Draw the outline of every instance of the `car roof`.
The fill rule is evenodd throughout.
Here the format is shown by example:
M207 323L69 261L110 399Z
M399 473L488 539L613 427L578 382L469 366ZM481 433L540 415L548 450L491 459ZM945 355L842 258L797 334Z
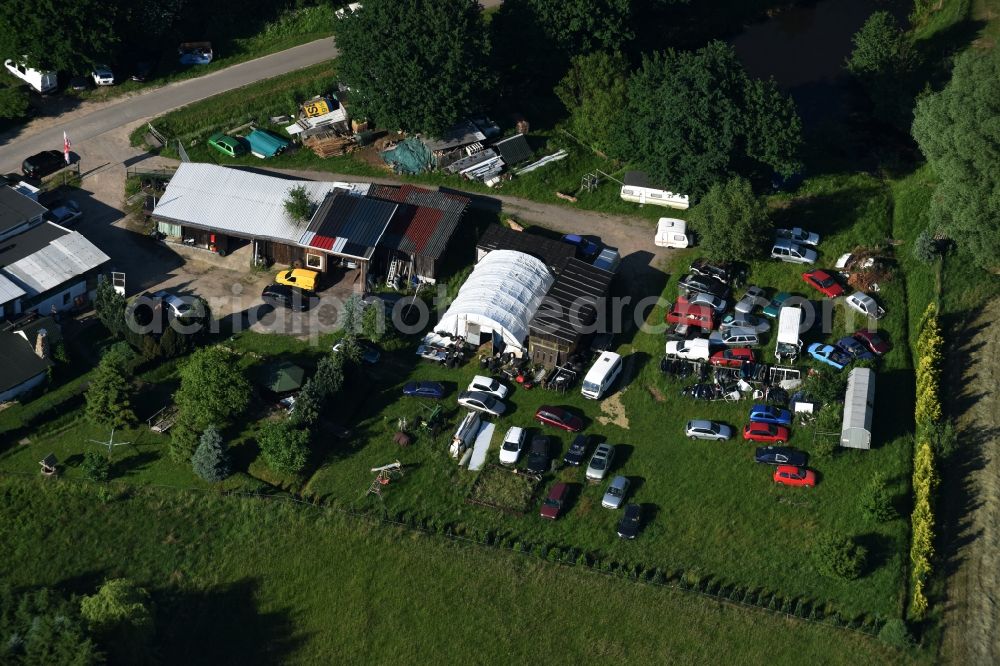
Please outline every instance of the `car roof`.
M522 436L524 432L524 428L517 426L511 426L508 430L505 436L505 441L508 441L512 439L518 439Z
M598 454L605 453L603 454L609 453L613 450L614 446L606 442L600 444L596 447L594 455L597 456Z
M688 421L688 428L712 428L713 422L709 420L701 419L696 419Z
M549 498L565 492L568 486L565 482L556 482L552 487L549 492Z
M621 488L625 486L628 482L628 478L623 475L616 475L612 480L609 487Z

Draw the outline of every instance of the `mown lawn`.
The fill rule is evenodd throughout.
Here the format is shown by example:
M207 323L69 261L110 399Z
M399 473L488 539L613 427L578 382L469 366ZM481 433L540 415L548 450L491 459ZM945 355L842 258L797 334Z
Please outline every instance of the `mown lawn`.
M163 663L319 664L340 663L521 663L541 659L554 664L624 661L637 664L756 663L901 663L913 660L867 637L818 624L791 621L760 611L750 611L685 594L543 563L531 557L370 525L333 512L276 502L149 489L110 489L61 481L27 481L5 478L0 483L7 518L0 523L0 538L5 545L0 575L14 586L55 585L68 592L89 593L106 577L129 576L150 590L155 604L156 633L151 653Z

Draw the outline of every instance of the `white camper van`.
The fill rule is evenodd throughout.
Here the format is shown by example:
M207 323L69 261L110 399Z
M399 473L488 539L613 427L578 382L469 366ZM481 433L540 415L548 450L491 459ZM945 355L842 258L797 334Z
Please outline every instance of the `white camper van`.
M686 221L674 218L659 218L657 229L654 239L654 244L659 247L676 248L686 248L692 245L691 239L686 232Z
M620 373L622 368L622 360L619 354L604 350L584 378L581 390L583 397L593 399L600 399L613 383Z
M57 85L57 73L53 71L44 72L30 68L23 64L8 59L5 62L6 69L18 78L26 82L39 93L46 93L56 89Z
M778 329L776 339L775 357L780 361L796 359L801 350L802 343L799 336L802 314L801 307L782 307L779 313Z

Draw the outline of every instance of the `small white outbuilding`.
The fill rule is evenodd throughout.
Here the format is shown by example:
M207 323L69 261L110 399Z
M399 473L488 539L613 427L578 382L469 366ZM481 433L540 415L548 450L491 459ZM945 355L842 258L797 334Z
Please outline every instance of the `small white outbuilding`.
M844 408L840 446L859 449L871 449L873 411L875 390L875 373L869 368L855 368L850 371L844 402Z

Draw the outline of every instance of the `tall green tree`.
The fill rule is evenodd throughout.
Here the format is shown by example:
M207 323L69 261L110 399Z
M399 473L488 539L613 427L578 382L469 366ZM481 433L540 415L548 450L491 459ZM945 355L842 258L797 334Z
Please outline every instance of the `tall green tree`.
M352 88L351 101L353 115L369 117L382 127L437 134L477 108L491 87L491 75L487 67L489 44L480 6L476 0L369 0L359 12L337 23L338 73Z
M0 6L0 52L11 58L26 56L26 64L37 69L51 70L80 71L113 53L119 41L119 35L114 28L119 2L112 0L76 0L69 2L26 0L4 0Z
M95 296L95 310L98 317L107 330L114 336L119 338L124 337L126 326L125 315L127 304L125 298L116 292L108 278L99 282Z
M310 434L308 430L298 427L294 422L286 420L266 422L259 432L257 438L261 452L261 456L267 466L276 472L290 474L297 474L304 468L308 458Z
M195 474L204 480L214 482L223 480L229 476L230 472L229 460L223 439L217 428L210 426L201 435L198 446L192 457L192 467Z
M233 356L218 347L208 347L197 350L180 369L180 386L173 398L178 409L178 421L171 434L171 456L178 461L190 461L201 433L211 425L223 427L247 408L251 395L251 387L241 371L233 362Z
M121 578L106 581L94 595L82 597L80 604L80 611L90 628L122 663L143 663L148 661L148 645L155 632L151 600L147 591L129 579Z
M132 390L130 374L120 353L108 353L103 357L85 394L87 415L93 422L109 428L120 429L135 424L136 418L131 402Z
M572 59L569 70L556 87L555 92L570 114L570 129L578 138L603 151L609 150L612 143L614 123L620 119L622 102L627 96L628 62L622 53L595 52L587 55L577 56Z
M854 48L846 64L847 68L858 81L871 101L873 115L884 122L905 127L911 122L914 100L912 88L912 76L916 63L916 52L908 35L889 12L877 11L872 14L853 38Z
M569 57L600 50L619 51L633 36L630 23L634 0L561 0L557 2L550 0L506 0L505 5L511 2L524 5L531 19L540 26L546 38Z
M104 659L80 615L78 604L47 588L15 591L11 584L0 584L0 663L16 666L47 666L55 664L74 666L94 666L105 663Z
M10 87L0 87L0 119L15 119L23 117L27 114L29 106L29 101L28 94L21 88L12 86Z
M754 195L751 185L746 179L737 177L713 186L693 211L693 220L697 225L701 246L706 255L717 261L750 261L763 255L773 234L773 226L763 201Z
M608 120L618 128L613 148L621 159L641 165L661 186L698 197L702 195L715 183L736 175L751 177L769 177L774 171L787 177L801 168L797 156L801 141L801 124L790 97L780 93L773 81L757 81L748 76L732 47L715 40L696 52L669 51L644 57L642 65L628 80L628 97L624 115Z
M996 148L1000 143L1000 128L996 121L1000 114L1000 51L971 49L956 59L951 81L939 92L926 95L918 100L912 129L913 135L939 181L931 201L929 219L932 229L948 236L980 268L996 271L1000 266L1000 157Z

